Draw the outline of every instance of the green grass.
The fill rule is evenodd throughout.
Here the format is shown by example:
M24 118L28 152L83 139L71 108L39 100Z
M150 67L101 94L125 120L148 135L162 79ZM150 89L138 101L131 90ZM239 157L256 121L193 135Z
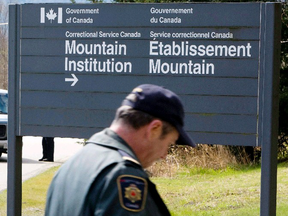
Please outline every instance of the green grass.
M22 186L22 215L25 216L43 216L44 214L46 195L49 185L55 173L59 167L54 167L39 175L24 182ZM6 190L0 193L0 216L4 216L8 214L6 214L7 196L7 192Z
M224 170L200 169L195 169L181 168L173 178L156 177L152 179L170 210L173 216L251 216L260 216L260 177L261 167L239 167L237 168L228 168ZM58 167L55 167L23 183L22 216L36 216L44 214L46 193L51 180ZM288 211L288 163L283 163L278 166L278 177L277 212L277 216L286 216ZM6 216L6 191L0 192L0 216Z
M154 179L154 181L158 187L161 194L169 207L171 211L172 215L191 215L195 216L210 215L252 215L259 215L259 193L260 189L259 185L260 181L260 169L256 169L249 171L238 171L231 169L227 169L225 170L217 171L211 170L205 171L203 170L190 172L189 174L182 174L178 177L171 179Z
M173 216L185 216L189 215L198 216L243 216L260 216L260 197L261 167L244 167L241 169L234 169L230 168L223 170L207 170L203 169L185 170L180 171L176 177L172 178L154 178L152 179L155 183L162 197L167 204ZM278 165L277 216L286 216L288 209L288 163Z

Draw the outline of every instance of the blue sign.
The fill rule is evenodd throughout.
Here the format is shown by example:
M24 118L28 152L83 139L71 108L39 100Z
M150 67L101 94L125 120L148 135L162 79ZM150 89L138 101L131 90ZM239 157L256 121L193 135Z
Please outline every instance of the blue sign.
M256 146L261 145L259 137L263 130L261 120L263 102L266 97L260 93L266 82L264 74L273 73L264 67L267 57L264 53L269 39L265 36L266 22L265 10L267 4L262 3L236 4L225 4L29 4L19 5L19 37L15 44L19 49L19 90L18 135L31 135L88 138L94 133L110 125L115 111L125 96L136 86L143 83L150 83L164 86L180 95L184 103L186 114L185 128L197 143Z

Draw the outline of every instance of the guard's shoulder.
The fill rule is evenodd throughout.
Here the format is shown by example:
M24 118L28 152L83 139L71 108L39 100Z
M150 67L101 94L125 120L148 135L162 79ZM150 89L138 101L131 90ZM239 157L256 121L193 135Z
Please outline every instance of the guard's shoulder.
M143 210L145 206L147 196L147 192L148 188L147 181L146 179L138 176L132 175L120 175L117 179L118 192L119 196L120 204L123 208L129 211L135 212L139 212Z
M124 162L126 162L128 164L132 164L137 165L141 167L141 166L140 162L125 152L121 150L118 150L118 151L122 158Z
M128 162L141 166L140 162L131 157L127 156L122 156L122 159L127 162Z
M118 191L119 201L120 206L124 209L128 211L135 212L139 212L144 209L147 197L148 185L148 176L144 171L139 161L125 152L118 149L119 154L122 158L122 162L117 164L114 169L115 173L113 178L116 178Z

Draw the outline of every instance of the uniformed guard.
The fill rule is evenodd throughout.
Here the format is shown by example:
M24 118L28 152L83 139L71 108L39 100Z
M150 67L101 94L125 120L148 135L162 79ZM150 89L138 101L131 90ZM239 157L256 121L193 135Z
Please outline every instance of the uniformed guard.
M80 152L75 155L62 165L54 177L47 194L47 199L45 213L46 216L120 216L138 215L145 216L170 216L169 211L157 191L155 186L150 180L144 169L150 166L157 160L166 157L169 146L174 143L193 146L196 146L194 142L183 129L184 123L184 113L183 106L178 96L171 91L159 86L148 84L144 84L135 88L124 100L116 113L115 118L110 127L98 133L94 134Z

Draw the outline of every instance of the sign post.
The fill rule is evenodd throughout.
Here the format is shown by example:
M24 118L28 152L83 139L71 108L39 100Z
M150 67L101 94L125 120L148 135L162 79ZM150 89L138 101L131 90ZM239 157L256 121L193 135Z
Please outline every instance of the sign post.
M277 166L278 124L279 96L279 77L280 65L279 61L280 51L279 41L281 40L281 20L279 17L280 5L277 4L278 8L270 4L269 3L262 12L262 16L269 18L263 26L261 36L261 44L264 48L261 53L260 63L261 65L261 71L263 71L263 78L259 90L260 98L262 98L259 102L260 115L259 116L259 142L261 147L261 193L260 216L272 216L276 215L277 176Z
M271 196L271 200L262 197L260 202L271 203L271 216L275 206L272 201L276 191L272 189L268 194L262 193L275 187L275 156L277 137L277 123L278 113L277 109L278 99L277 93L279 76L280 20L281 3L224 3L220 4L188 3L186 4L27 4L10 6L10 35L14 36L10 39L9 99L9 113L15 113L14 117L9 117L10 145L15 154L15 137L30 136L65 137L88 138L97 131L109 126L114 116L114 111L120 104L123 97L139 84L148 83L165 86L179 95L184 103L186 114L186 129L197 143L248 146L261 146L263 150L262 163L270 167L271 178L262 173L262 180L265 184L261 189L261 196ZM13 199L7 204L13 206L17 197L12 196L16 182L8 187L8 192ZM19 163L8 162L11 170L19 169ZM12 172L7 178L14 179L21 174Z
M20 36L19 32L20 24L19 26L20 20L19 12L20 8L18 4L17 6L9 7L9 82L9 104L8 109L9 107L8 128L8 146L9 150L8 157L8 176L7 185L8 189L7 198L7 215L21 215L22 195L22 137L18 136L17 130L19 121L19 113L17 109L19 106L19 78L20 62L19 64L20 57L19 46Z

